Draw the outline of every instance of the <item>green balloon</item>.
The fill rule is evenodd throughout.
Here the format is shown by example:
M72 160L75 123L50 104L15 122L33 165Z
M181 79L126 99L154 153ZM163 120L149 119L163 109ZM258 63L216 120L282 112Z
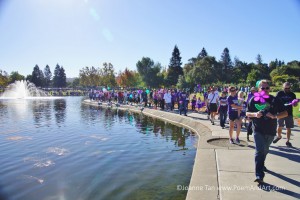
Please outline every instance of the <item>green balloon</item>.
M151 92L147 89L146 92L148 94Z
M110 87L107 87L107 90L110 90Z

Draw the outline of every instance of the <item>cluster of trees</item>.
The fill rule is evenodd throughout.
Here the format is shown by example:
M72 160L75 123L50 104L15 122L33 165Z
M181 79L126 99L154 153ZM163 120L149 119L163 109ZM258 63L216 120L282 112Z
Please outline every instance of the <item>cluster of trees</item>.
M110 63L106 63L105 61L102 68L95 68L94 66L90 67L86 67L81 69L79 73L79 84L83 86L106 86L113 87L117 86L115 71L113 65Z
M64 68L58 64L57 64L54 71L54 75L52 78L52 73L48 64L43 70L40 69L38 65L36 65L33 69L32 74L28 75L27 75L26 79L23 75L20 74L16 71L11 72L10 76L4 71L0 70L0 86L5 86L18 80L27 80L33 83L38 87L66 87L67 84L66 79L66 74Z
M159 63L155 64L150 58L142 58L142 60L137 62L137 70L142 78L146 85L151 87L166 86L168 87L173 86L180 88L194 88L196 84L209 85L215 84L219 85L230 84L244 86L254 86L258 79L267 79L272 81L273 85L280 87L286 81L293 83L293 89L299 91L300 63L299 61L294 61L286 63L276 59L268 64L263 63L262 57L259 53L256 58L256 63L247 63L240 60L236 56L232 62L228 48L224 49L219 60L216 60L215 56L210 56L204 47L197 56L190 58L187 63L181 68L181 60L180 53L177 46L175 46L172 55L168 69L162 69Z
M182 66L180 51L175 44L168 67L164 67L158 62L154 62L150 57L144 57L136 63L136 70L130 70L126 67L124 71L115 72L114 66L110 63L103 63L103 67L84 67L79 72L79 77L74 80L71 86L82 86L86 87L97 86L116 87L114 86L127 87L149 87L153 88L162 87L194 88L196 84L206 85L210 85L214 84L218 85L231 84L243 86L254 86L257 80L264 79L272 80L273 85L280 87L282 83L287 81L293 83L293 90L299 90L300 61L293 61L286 63L276 59L268 64L263 62L262 57L259 53L256 58L256 63L247 63L240 60L236 57L232 60L230 54L229 49L225 48L221 54L219 61L213 56L209 55L204 47L197 56L189 59L187 63ZM42 72L37 64L33 70L32 74L27 76L26 79L34 83L38 86L45 87L53 86L54 87L66 87L66 76L64 68L57 64L54 73L53 77L48 64ZM6 72L0 70L0 86L4 86L16 80L24 79L24 77L16 72L12 72L9 77Z

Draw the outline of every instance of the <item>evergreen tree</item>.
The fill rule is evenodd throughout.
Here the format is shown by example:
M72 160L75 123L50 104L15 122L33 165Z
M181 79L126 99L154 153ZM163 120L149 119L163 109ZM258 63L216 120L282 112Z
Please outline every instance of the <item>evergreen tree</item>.
M229 49L226 47L223 51L222 56L221 54L221 59L220 61L222 65L221 76L222 81L223 81L227 82L228 80L227 76L229 71L232 67L232 63L229 52Z
M170 62L167 75L166 82L166 83L168 86L175 85L177 84L179 75L183 75L183 68L180 66L182 65L181 61L180 52L177 46L178 45L175 45Z
M44 80L43 81L44 76L42 70L41 71L38 65L35 65L34 69L33 69L31 81L33 83L38 87L44 86L42 85Z
M203 47L200 53L199 53L197 58L200 59L204 58L204 57L208 56L208 55L204 47Z
M66 75L65 71L63 67L61 67L59 71L59 87L66 87L67 85L66 79Z
M261 65L260 66L263 64L262 57L259 53L256 58L257 65Z
M59 74L60 68L59 64L57 64L54 71L53 84L54 87L59 87Z
M59 66L59 64L57 64L54 72L53 82L53 86L56 87L66 87L67 83L66 85L66 76L64 68Z
M44 68L44 73L45 87L49 87L51 81L52 75L52 73L50 69L49 65L46 65L45 70Z

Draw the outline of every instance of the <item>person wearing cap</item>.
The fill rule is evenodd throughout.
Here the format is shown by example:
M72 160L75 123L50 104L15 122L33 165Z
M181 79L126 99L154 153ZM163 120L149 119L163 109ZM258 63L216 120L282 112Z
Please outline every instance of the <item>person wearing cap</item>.
M274 96L269 94L270 88L267 80L261 80L258 85L259 91L259 98L251 98L247 106L247 110L246 115L252 119L253 123L254 130L255 152L255 175L256 177L255 182L258 182L258 184L263 184L264 182L263 180L265 175L264 171L266 170L265 163L266 157L269 151L269 148L276 134L277 124L277 119L285 118L288 114L279 98L274 97Z
M285 124L287 132L286 133L287 138L286 145L289 147L293 146L292 145L290 142L291 130L294 126L293 111L293 106L297 106L297 103L293 105L289 105L295 98L296 100L296 95L291 90L291 85L289 82L285 82L283 85L283 90L278 92L276 96L276 97L281 99L282 103L284 104L286 109L288 113L288 116L284 118L280 119L278 119L278 123L277 136L274 140L273 143L277 143L282 137L282 130Z

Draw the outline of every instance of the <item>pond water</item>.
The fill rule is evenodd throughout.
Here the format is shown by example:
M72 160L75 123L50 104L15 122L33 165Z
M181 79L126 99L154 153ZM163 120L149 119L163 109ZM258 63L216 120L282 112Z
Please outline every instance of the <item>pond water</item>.
M177 190L177 185L189 186L196 150L197 137L190 131L141 114L136 114L126 111L91 107L80 103L84 100L80 96L54 99L0 100L0 199L26 199L30 200L57 199L93 199L97 200L102 199L108 200L113 199L185 199L187 191Z

